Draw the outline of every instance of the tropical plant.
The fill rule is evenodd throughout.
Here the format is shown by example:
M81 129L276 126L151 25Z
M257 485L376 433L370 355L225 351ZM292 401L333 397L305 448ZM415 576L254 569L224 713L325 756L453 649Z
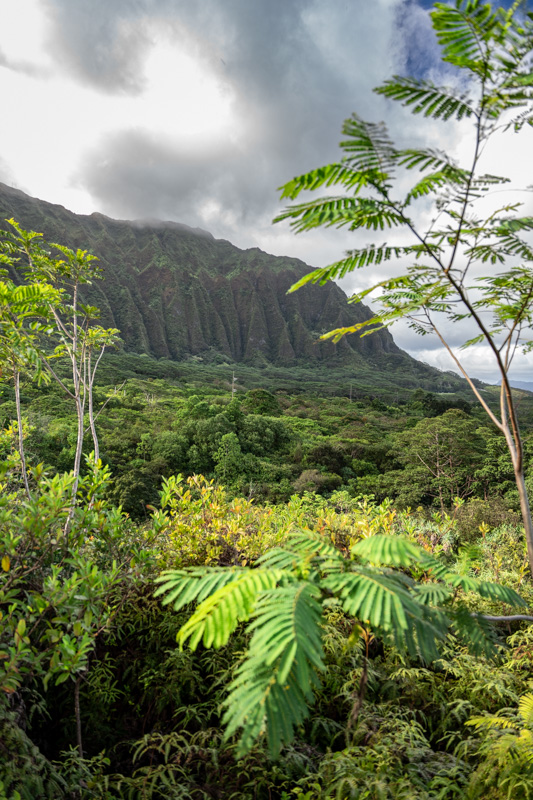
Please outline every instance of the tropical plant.
M266 733L270 753L276 757L282 745L291 742L295 728L305 721L324 666L323 615L333 607L349 617L366 622L387 641L417 657L430 661L438 656L438 644L451 632L462 638L477 652L491 653L494 649L489 625L481 615L472 613L461 601L450 602L459 589L513 605L524 604L519 595L510 588L452 572L430 554L401 537L376 534L355 543L346 558L322 536L303 531L292 538L286 547L273 549L259 559L259 568L194 568L166 571L160 578L156 595L166 594L163 603L172 603L176 611L196 601L197 609L179 631L178 642L194 650L200 645L218 648L226 644L240 622L249 622L250 645L234 674L224 706L227 738L240 731L238 754L248 753L256 740ZM416 583L404 571L413 568L429 577L424 583Z
M471 126L472 153L470 166L459 166L450 155L433 148L397 148L383 123L367 123L355 114L343 124L342 160L299 176L282 186L282 198L296 200L302 191L337 186L345 192L338 196L324 196L287 207L274 221L289 220L297 233L323 226L373 231L392 229L412 235L412 242L372 244L346 252L345 257L327 267L314 270L291 288L342 278L354 270L395 262L402 267L402 275L387 277L355 295L351 301L357 303L378 289L380 311L361 323L324 334L336 341L351 332L369 333L404 318L418 334L436 334L495 426L503 433L511 456L525 530L530 568L533 575L533 525L524 476L524 454L515 401L509 381L509 370L518 349L530 350L533 343L527 336L533 322L533 250L526 236L533 228L533 217L522 214L520 202L494 203L509 179L482 172L482 158L490 138L503 132L519 132L533 124L533 74L531 64L533 45L533 17L521 0L516 0L508 10L479 0L455 0L454 6L436 2L430 17L453 85L440 86L420 78L394 76L374 91L403 105L413 113L442 122L464 123ZM499 412L491 407L447 338L443 320L456 324L467 319L476 332L462 346L487 345L501 378ZM425 206L432 200L438 213L427 231L417 221L416 204ZM422 173L404 193L405 182L413 171ZM493 206L484 214L488 199Z
M472 794L476 797L485 795L488 785L495 783L506 792L508 798L529 798L533 790L533 694L529 693L520 698L517 712L507 709L495 715L476 716L469 719L466 724L475 727L477 731L485 735L480 751L487 757L472 777L472 785L479 787L479 794Z
M77 438L73 469L72 500L76 498L82 460L86 407L89 414L89 422L97 463L98 459L98 442L93 404L93 391L96 372L105 348L116 343L119 330L111 328L107 330L93 324L99 314L98 309L83 303L80 295L81 287L99 276L94 256L81 249L74 250L59 244L47 244L40 233L24 230L14 219L10 219L11 230L0 232L0 263L5 263L13 270L21 272L30 286L15 287L10 281L3 286L4 301L11 324L2 337L9 345L16 390L19 382L19 362L31 362L38 371L54 379L74 402L77 420ZM52 360L65 356L69 360L73 386L71 388L52 365ZM36 347L39 336L48 340ZM59 255L53 256L48 248L55 250ZM10 290L11 303L7 294Z
M27 496L31 497L24 447L23 425L20 384L22 371L29 372L39 382L48 376L42 370L43 353L38 340L50 332L50 320L49 307L59 302L59 293L51 286L41 283L36 283L30 286L17 286L8 278L6 270L0 270L0 276L6 280L0 281L0 367L3 371L7 366L7 373L13 378L17 423L18 449L23 480ZM14 260L7 254L0 251L0 262L12 267Z

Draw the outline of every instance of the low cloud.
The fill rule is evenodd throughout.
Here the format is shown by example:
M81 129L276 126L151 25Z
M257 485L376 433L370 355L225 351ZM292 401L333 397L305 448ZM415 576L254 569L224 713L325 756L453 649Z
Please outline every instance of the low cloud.
M217 238L226 238L241 247L258 246L271 253L297 256L312 266L322 266L340 258L345 250L363 246L375 238L368 231L322 230L295 237L286 223L274 226L270 223L281 208L276 188L302 172L338 160L342 121L354 111L373 122L385 119L398 146L432 145L470 159L465 124L442 124L420 118L374 94L371 89L395 73L454 80L454 76L443 72L426 0L329 0L202 0L201 4L183 0L22 0L28 18L39 19L32 46L25 51L0 30L0 68L9 66L8 98L28 98L0 133L0 146L14 173L0 163L0 179L12 184L15 179L29 192L84 213L97 210L115 218L140 219L161 218L207 229ZM528 150L495 148L500 167L521 177ZM400 345L415 354L440 352L406 329L392 330ZM363 289L386 274L384 265L378 271L362 270L342 283L347 293ZM458 328L448 328L453 345L466 338ZM25 19L17 22L18 41L26 42ZM419 212L422 227L430 217L429 204ZM6 7L13 18L19 5Z

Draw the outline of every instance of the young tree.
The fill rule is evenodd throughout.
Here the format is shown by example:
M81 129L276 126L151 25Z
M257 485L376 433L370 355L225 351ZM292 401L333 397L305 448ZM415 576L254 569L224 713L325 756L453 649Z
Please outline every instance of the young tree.
M155 595L165 594L164 602L179 610L196 603L196 608L176 637L180 645L218 647L225 645L240 623L248 622L249 646L239 662L223 703L226 738L240 732L237 755L242 757L265 732L271 756L277 756L281 747L292 740L295 728L307 719L325 662L323 642L328 608L337 607L349 618L363 620L386 641L416 657L421 656L428 661L438 657L438 646L450 632L466 641L474 652L489 654L495 652L486 617L471 613L467 604L456 597L458 589L520 607L524 602L512 589L453 572L427 552L401 537L377 534L357 541L346 558L325 537L306 531L294 535L283 548L274 548L261 557L259 567L193 567L165 572L157 581L161 584ZM402 570L389 567L414 568L434 578L419 584L409 579Z
M42 370L42 362L43 354L39 345L40 338L50 332L50 321L49 306L59 301L59 295L53 287L40 283L29 286L16 286L10 279L0 281L0 374L13 379L17 420L18 448L22 476L27 496L31 497L24 447L23 422L21 403L20 381L22 372L30 372L33 378L39 382L47 377ZM5 254L0 253L0 263L11 265L11 258ZM1 277L7 278L5 270L0 272Z
M533 248L526 239L533 226L533 217L522 214L520 203L493 204L492 210L484 215L480 203L502 189L509 179L482 172L482 158L489 139L502 132L518 133L533 123L533 14L526 11L524 0L516 0L508 11L477 0L456 0L453 6L436 3L430 17L442 50L442 60L453 68L456 79L453 86L438 86L426 80L409 77L393 77L375 90L380 95L403 104L416 114L444 122L455 120L470 126L472 151L470 165L461 167L448 154L432 148L396 148L384 123L366 123L355 114L343 124L342 160L295 178L282 187L282 198L296 199L302 191L337 186L344 190L340 196L321 197L287 207L275 220L289 220L297 232L323 226L374 231L393 230L410 233L412 241L374 244L347 252L342 259L325 268L314 270L291 288L341 278L354 270L397 260L403 271L399 277L386 278L350 299L357 303L379 288L378 311L366 322L326 333L337 342L344 334L365 330L363 335L404 317L418 334L435 333L454 361L493 423L504 435L511 456L525 531L530 568L533 575L533 523L524 477L524 450L508 374L516 351L533 349L533 341L524 337L533 322ZM499 411L492 410L448 340L443 321L458 323L467 319L475 329L475 335L463 344L464 349L483 342L489 348L501 378ZM438 213L427 231L417 223L416 204L433 200ZM411 171L420 173L406 192L401 191Z
M93 389L96 372L106 346L116 343L119 331L94 325L94 321L99 315L98 309L83 303L80 296L81 288L99 276L96 257L83 250L74 250L59 244L47 244L40 233L25 230L14 220L10 218L11 231L0 231L0 262L15 270L23 273L28 285L17 287L11 282L4 284L4 293L10 291L13 297L9 311L11 326L7 339L11 348L10 357L12 364L19 365L22 358L33 363L40 373L56 380L75 405L77 422L77 441L73 469L72 499L74 504L78 488L85 431L86 410L88 412L96 463L99 452L93 404ZM53 365L54 359L67 357L71 368L72 386L68 385ZM33 305L25 304L20 312L13 302L18 298L33 298ZM16 370L14 375L16 391L18 384ZM54 256L49 248L59 253Z

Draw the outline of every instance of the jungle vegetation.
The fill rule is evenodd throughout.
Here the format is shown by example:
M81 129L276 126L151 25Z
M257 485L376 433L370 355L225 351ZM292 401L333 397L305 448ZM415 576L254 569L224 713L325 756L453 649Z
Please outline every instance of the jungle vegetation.
M533 794L532 585L515 460L504 429L487 426L501 390L474 385L482 407L462 395L396 388L393 398L318 381L297 394L274 384L279 374L245 370L235 376L193 363L181 365L122 354L106 355L105 348L117 344L117 331L98 327L98 310L80 301L79 285L99 277L89 253L50 243L14 223L2 234L0 462L0 792L2 800L217 798L284 799L354 798L438 800L528 798ZM464 66L474 68L467 32L520 41L519 3L509 13L472 0L457 2ZM520 429L525 486L533 481L527 456L532 446L531 398L504 385L504 412L512 409ZM454 12L438 3L433 19L450 19ZM23 272L24 282L12 281L12 270Z

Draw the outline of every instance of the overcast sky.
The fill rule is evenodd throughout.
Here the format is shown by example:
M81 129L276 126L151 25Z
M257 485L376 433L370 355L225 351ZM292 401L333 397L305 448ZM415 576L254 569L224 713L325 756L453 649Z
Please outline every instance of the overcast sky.
M158 218L200 227L243 248L258 246L271 253L297 256L315 268L336 260L345 249L366 244L369 236L328 230L295 236L285 224L272 226L271 220L280 209L276 188L298 173L337 160L342 121L354 111L367 120L386 120L399 143L440 146L467 157L470 145L468 124L442 126L416 118L372 93L372 88L394 73L442 79L438 49L432 32L425 0L51 0L0 0L0 84L3 112L0 130L0 180L39 198L62 205L78 213L100 212L121 219ZM510 146L497 143L488 154L487 170L509 175L520 183L533 148L532 129ZM418 337L402 325L392 330L398 344L416 357L445 369L451 366L435 342ZM496 376L483 349L466 359L474 375L486 380ZM520 358L514 376L532 381L532 356ZM364 287L376 276L359 273L343 284L346 291Z

